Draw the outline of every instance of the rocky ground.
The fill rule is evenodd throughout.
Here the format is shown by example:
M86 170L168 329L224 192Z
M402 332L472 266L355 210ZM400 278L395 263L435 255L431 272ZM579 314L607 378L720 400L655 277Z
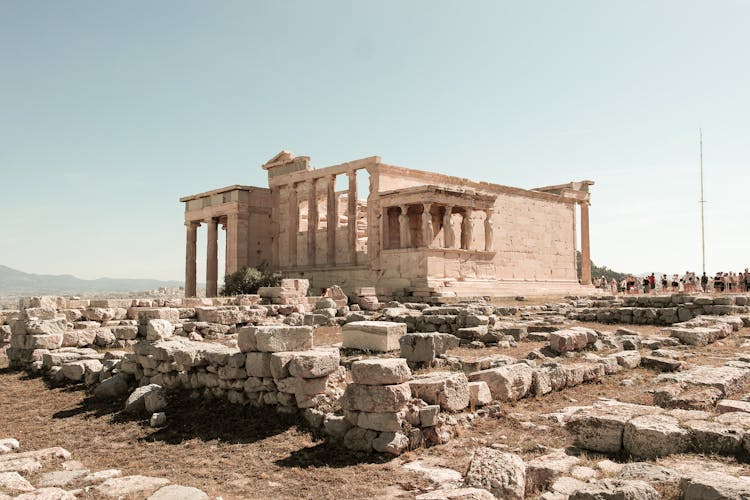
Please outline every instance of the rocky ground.
M27 494L26 498L64 498L67 491L79 498L99 498L111 495L127 498L254 498L492 498L669 498L750 498L750 468L747 463L750 440L750 336L749 322L730 316L719 323L699 319L675 332L659 326L606 324L565 320L561 330L488 345L465 341L443 354L435 365L415 370L416 377L457 364L464 367L487 360L526 360L536 367L533 391L463 413L458 432L448 443L406 452L397 457L345 450L312 431L301 416L279 414L275 410L193 398L188 392L170 392L166 412L169 417L165 427L153 428L144 417L124 415L122 401L105 402L93 399L83 384L54 387L43 379L7 369L7 361L0 357L0 438L15 438L21 446L13 451L15 441L0 444L0 496ZM336 345L342 340L339 327L321 327L315 331L315 346ZM577 366L608 366L587 381L570 383ZM538 378L550 361L551 393ZM566 372L567 384L554 389L555 373ZM26 453L40 465L25 469L21 453ZM618 357L629 352L638 357L638 365ZM352 356L345 353L342 362L351 363ZM574 326L595 330L588 335ZM511 361L509 367L529 366Z

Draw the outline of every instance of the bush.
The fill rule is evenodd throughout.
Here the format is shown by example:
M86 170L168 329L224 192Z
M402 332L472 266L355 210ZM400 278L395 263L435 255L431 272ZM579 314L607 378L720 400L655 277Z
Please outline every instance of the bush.
M274 287L280 284L282 277L281 273L272 273L264 268L258 268L246 267L225 276L225 283L220 295L228 296L232 295L255 294L260 287Z

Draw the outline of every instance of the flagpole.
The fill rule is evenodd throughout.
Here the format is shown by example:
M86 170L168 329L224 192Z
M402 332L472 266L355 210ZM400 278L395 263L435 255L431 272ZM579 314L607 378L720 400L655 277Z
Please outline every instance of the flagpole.
M704 207L705 203L704 196L704 183L703 160L703 152L702 131L699 127L700 155L700 187L701 197L700 201L701 209L701 229L702 251L702 270L705 275L706 271L705 250L705 238Z

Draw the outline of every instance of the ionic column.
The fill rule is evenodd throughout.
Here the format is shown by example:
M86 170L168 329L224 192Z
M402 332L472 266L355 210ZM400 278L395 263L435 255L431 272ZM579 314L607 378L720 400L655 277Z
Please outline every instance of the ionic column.
M239 219L238 214L230 214L227 216L226 227L226 249L225 270L225 274L229 274L236 271L240 268L240 252L239 247L240 243L239 232Z
M401 212L399 216L400 243L400 248L408 248L410 245L410 233L408 213L408 205L401 205L400 208Z
M350 264L356 265L357 226L357 175L356 170L347 173L349 182L348 195L348 251Z
M485 246L485 251L492 251L493 247L494 230L493 225L493 209L486 209L485 212L484 228Z
M591 285L591 263L590 250L589 227L589 201L580 202L581 218L581 285Z
M422 222L423 245L428 248L432 245L434 234L432 220L432 216L430 212L431 204L429 203L424 203L423 205Z
M288 241L289 253L289 259L288 266L295 267L298 263L297 256L299 224L299 207L297 187L297 183L292 183L288 185L289 192L288 205L288 225L289 237Z
M319 222L318 215L316 181L314 178L307 181L308 189L308 226L307 259L307 264L313 267L316 263L317 230Z
M197 230L198 224L191 222L186 222L186 257L185 280L185 297L194 297L197 295L196 274L196 254Z
M335 185L336 175L330 175L327 180L327 205L326 212L327 222L326 226L327 236L327 262L329 266L335 266L336 262L336 230L338 226L338 201L335 192Z
M451 249L455 247L455 234L453 226L452 215L453 206L448 204L445 208L443 219L444 241L445 248Z
M466 207L464 214L461 226L461 248L469 250L471 245L473 230L473 222L471 218L472 213L472 209Z
M207 253L206 276L206 297L214 297L218 295L218 219L212 218L207 221L208 228L207 235Z

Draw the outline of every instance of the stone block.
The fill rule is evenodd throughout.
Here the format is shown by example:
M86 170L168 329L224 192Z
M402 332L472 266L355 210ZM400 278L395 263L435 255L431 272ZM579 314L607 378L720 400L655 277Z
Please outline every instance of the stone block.
M718 413L739 412L750 413L750 402L745 401L733 400L724 399L719 401L716 405L716 409Z
M388 359L371 359L356 361L351 365L351 371L353 382L358 384L367 385L384 385L399 384L410 380L412 374L404 358L390 358Z
M561 353L584 349L588 343L588 336L586 331L569 329L567 330L560 330L550 333L549 336L550 348L556 352Z
M174 325L169 320L163 319L149 319L147 322L147 330L146 339L150 341L164 340L172 336L175 329Z
M492 395L488 385L483 381L468 382L469 396L469 402L471 407L479 407L488 404L492 401Z
M388 453L394 455L399 455L409 447L409 440L407 436L399 432L382 432L379 436L372 440L372 448L377 452L384 453Z
M661 456L686 452L690 447L690 433L680 426L676 418L665 415L644 415L629 420L623 430L623 448L633 456L640 458L655 458Z
M338 369L340 358L338 348L294 352L294 355L289 364L289 371L290 375L303 378L319 378L330 374Z
M381 321L355 321L346 324L342 327L343 347L378 352L387 352L394 351L399 349L399 339L406 334L406 323L401 323Z
M704 454L717 454L727 456L734 456L742 452L744 429L723 424L719 422L712 422L704 420L688 420L682 424L689 432L693 451Z
M408 383L380 386L373 386L357 384L349 384L346 389L344 394L341 399L342 407L346 410L362 411L375 413L392 412L397 412L403 409L404 404L411 398L411 391Z
M570 494L569 500L593 500L610 499L657 500L661 499L661 495L648 483L644 481L619 479L604 479L588 483L585 483Z
M441 408L448 411L459 411L465 408L469 405L470 397L467 378L463 372L434 372L421 376L409 382L411 390L412 396L421 399L430 404L440 405Z
M746 499L750 498L750 480L743 477L737 477L716 471L706 471L688 475L681 478L680 483L681 496L682 500L730 499Z
M496 497L511 500L521 500L525 497L526 477L525 465L523 461L518 455L484 447L476 449L471 459L465 479L465 485L486 489Z
M279 352L308 350L313 347L313 332L311 327L303 326L293 326L279 325L277 326L261 326L255 327L255 336L258 351L265 352Z
M87 373L98 373L102 371L103 367L102 363L98 360L81 360L67 363L62 365L62 374L68 379L72 381L82 381Z
M245 370L248 376L253 377L272 377L271 368L271 359L274 354L263 352L246 352L246 359ZM284 375L288 377L288 372Z
M347 431L344 437L344 446L348 449L355 451L359 451L368 452L372 451L372 445L373 441L379 434L375 431L358 427L353 427Z
M502 401L514 401L523 398L530 392L534 370L528 364L518 363L518 364L478 371L469 375L469 380L473 382L480 381L486 382L491 392L493 398Z
M383 431L396 432L401 430L404 422L404 416L403 412L392 412L378 413L364 412L358 412L357 426L363 428L378 431Z
M574 443L577 447L588 450L611 454L618 454L623 448L623 434L626 424L636 416L647 414L658 414L663 411L657 407L618 403L583 410L571 416L565 427L574 435Z
M400 340L400 350L401 356L411 362L429 362L450 349L458 347L459 343L459 339L451 334L435 332L410 333L403 336Z
M278 352L271 354L270 365L271 376L275 379L282 379L290 376L289 367L291 361L294 357L294 352Z

